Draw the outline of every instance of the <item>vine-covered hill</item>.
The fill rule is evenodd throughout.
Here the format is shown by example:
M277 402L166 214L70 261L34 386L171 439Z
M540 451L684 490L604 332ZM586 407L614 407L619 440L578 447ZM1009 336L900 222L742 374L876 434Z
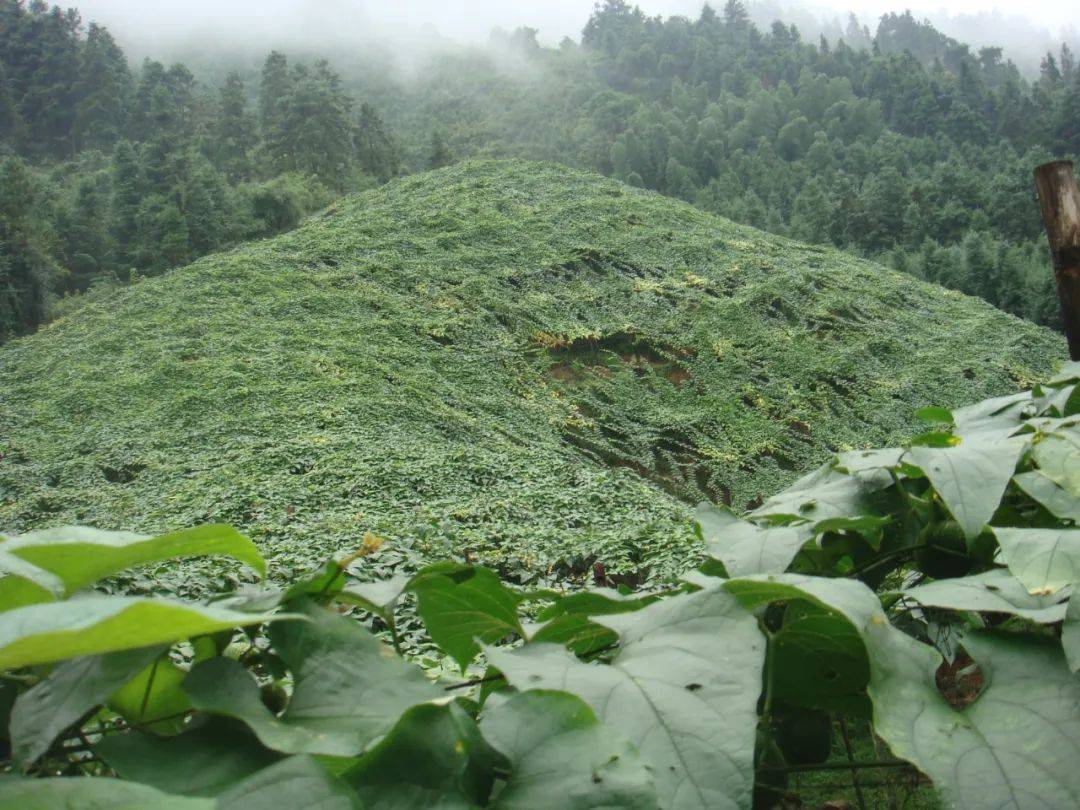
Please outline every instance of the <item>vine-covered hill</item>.
M722 220L670 199L553 165L477 161L403 180L343 201L291 234L213 257L87 303L42 332L0 350L0 526L13 531L71 523L153 531L211 521L232 522L249 532L283 571L356 544L367 529L384 536L405 555L444 556L448 549L498 564L511 577L517 569L579 570L594 557L612 570L682 569L694 541L687 505L705 497L741 506L786 484L834 450L889 444L912 432L906 415L925 404L952 406L1025 387L1043 377L1065 353L1061 338L970 299L828 249L805 246Z

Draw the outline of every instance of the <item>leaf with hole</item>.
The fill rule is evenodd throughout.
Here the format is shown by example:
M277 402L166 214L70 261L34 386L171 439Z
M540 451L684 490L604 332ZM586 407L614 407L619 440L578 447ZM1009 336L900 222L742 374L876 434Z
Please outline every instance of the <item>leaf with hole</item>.
M811 532L804 526L760 527L750 522L738 519L730 511L707 504L702 504L697 507L696 518L700 535L705 541L708 555L722 562L729 576L743 576L759 573L780 572L785 571L800 550L811 539Z
M586 810L593 808L634 808L650 810L658 806L652 776L641 762L636 750L619 734L601 725L590 707L579 698L565 692L534 690L515 695L504 703L484 713L479 726L483 735L510 763L510 774L491 806L504 810Z
M586 664L559 646L535 643L513 651L485 648L490 661L519 689L569 690L589 703L601 722L623 734L637 747L646 766L653 770L661 806L677 808L737 808L749 803L754 781L753 764L757 700L760 693L765 644L754 617L723 591L713 590L662 600L630 615L597 617L596 621L618 632L621 645L611 664Z

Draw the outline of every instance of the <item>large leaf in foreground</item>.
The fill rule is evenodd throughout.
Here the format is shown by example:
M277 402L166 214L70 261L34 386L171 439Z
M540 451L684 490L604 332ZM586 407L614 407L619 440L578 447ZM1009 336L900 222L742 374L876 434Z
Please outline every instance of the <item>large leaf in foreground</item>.
M1002 560L1032 594L1052 594L1073 583L1080 582L1080 529L999 529L993 530L1000 544Z
M361 810L362 806L355 792L337 778L330 775L310 757L296 756L277 763L247 778L219 798L216 810L264 810L271 807L288 808L292 810Z
M749 804L754 779L753 762L757 701L760 693L765 644L755 618L722 590L712 590L661 601L632 614L600 617L594 620L619 632L621 648L611 665L584 663L561 647L535 643L511 652L488 648L489 661L520 689L568 690L586 700L604 724L619 731L638 747L643 759L655 774L661 806L675 808L738 808Z
M1042 624L1056 623L1064 618L1066 607L1060 600L1030 594L1020 581L1006 569L994 569L990 571L959 578L939 580L903 590L905 595L925 606L962 611L995 612L1014 615Z
M932 778L949 805L974 810L988 807L1013 809L1073 807L1080 803L1080 770L1075 767L1080 747L1080 685L1070 673L1058 644L1049 640L976 634L965 636L964 645L983 670L988 686L975 702L963 710L952 709L936 688L935 673L942 660L938 653L889 624L876 595L859 582L785 575L731 581L717 586L735 593L749 606L803 597L841 612L862 636L872 665L869 692L874 708L874 728L896 755L909 761Z
M995 513L1027 443L1023 440L1015 439L1000 441L970 441L954 447L913 447L910 452L911 460L921 468L944 503L970 540L978 536Z
M295 618L286 614L254 614L164 599L95 595L69 601L32 605L5 612L0 623L0 669L12 669L84 656L170 643L227 629Z
M261 575L265 574L265 562L252 541L228 525L207 525L155 537L151 537L125 532L111 532L85 527L68 527L38 531L10 538L0 546L0 569L6 556L14 557L52 574L62 581L67 595L87 587L101 579L130 567L164 560L197 556L218 555L230 556L254 569Z
M698 506L695 517L706 545L708 554L722 562L729 576L734 577L765 573L778 573L786 570L801 548L810 539L811 533L806 527L760 527L750 522L741 520L727 510L705 503Z
M525 636L516 610L522 596L507 588L493 571L478 567L449 567L444 565L431 567L417 574L410 587L418 595L418 610L431 637L441 649L453 657L464 670L480 650L478 642L493 643L511 635Z
M218 795L244 779L279 760L280 755L262 746L243 724L221 718L212 718L209 722L175 737L161 738L149 733L135 732L105 736L93 749L121 778L152 786L169 794L207 796Z
M166 654L149 665L133 679L109 698L108 707L119 714L133 727L143 728L162 735L176 734L182 729L184 721L183 715L192 707L181 686L188 672L171 661Z
M171 796L145 785L113 779L84 777L68 778L34 779L0 776L0 810L150 810L216 810L215 801L208 799Z
M1080 499L1061 487L1042 473L1037 471L1014 475L1013 481L1032 498L1041 504L1052 514L1059 518L1076 522L1080 522Z
M1080 497L1080 432L1074 430L1049 433L1034 444L1033 455L1039 466L1040 472L1075 497Z
M471 810L486 803L492 788L494 769L498 756L482 736L473 719L455 702L442 705L426 704L414 707L403 715L390 733L359 761L354 767L342 774L342 779L358 791L366 810Z
M294 675L294 689L287 708L280 718L269 711L260 699L258 686L247 671L230 659L214 658L194 668L183 685L195 706L201 710L235 718L247 723L265 745L281 752L350 756L358 755L376 738L387 732L407 708L444 695L426 679L420 670L387 653L380 640L354 621L310 603L302 608L311 621L276 625L270 632L274 648Z
M512 772L493 806L502 810L586 810L590 808L636 808L651 810L658 805L652 777L642 764L635 749L619 734L600 724L592 710L577 697L567 693L535 690L516 695L500 706L485 713L480 725L485 738L510 761Z
M106 655L77 658L60 664L43 680L18 697L12 711L10 723L13 763L23 767L30 765L45 753L57 736L95 707L103 703L115 692L135 677L161 654L162 648L154 647L111 653Z

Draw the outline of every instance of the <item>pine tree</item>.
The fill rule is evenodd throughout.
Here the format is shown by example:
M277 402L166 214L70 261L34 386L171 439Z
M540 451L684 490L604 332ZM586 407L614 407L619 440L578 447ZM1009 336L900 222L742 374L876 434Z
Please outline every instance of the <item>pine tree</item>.
M750 26L750 19L745 7L741 0L727 0L724 7L723 16L725 24L730 31L735 32L745 32Z
M233 72L228 75L220 93L217 115L212 127L212 141L209 146L209 151L216 166L224 172L229 182L234 183L250 180L252 172L252 155L258 143L256 120L248 109L245 86L239 74Z
M0 161L0 343L14 336L31 332L46 320L49 297L59 276L59 270L50 255L50 236L43 224L45 220L38 208L40 194L38 186L28 167L19 159L10 157Z
M441 131L434 130L431 136L427 164L429 169L438 169L452 164L455 161Z
M358 164L364 172L384 182L400 173L400 156L398 146L389 133L384 122L372 105L365 103L360 108L356 128L356 143Z
M292 91L293 83L286 56L274 50L268 56L263 65L258 102L258 115L262 146L260 161L267 173L273 173L280 164L284 162L287 154L287 146L285 142L284 122L287 104Z
M110 202L109 225L110 233L117 247L117 261L123 278L137 265L139 250L138 239L139 235L138 222L140 202L144 193L138 156L134 147L129 141L120 141L114 150L112 164L112 197Z
M73 138L77 149L97 148L102 149L111 147L125 130L132 89L132 78L124 54L107 30L91 23L80 56L79 78L74 88L76 102Z
M25 137L25 125L17 108L10 84L2 61L0 61L0 155L5 151L16 152L21 145Z

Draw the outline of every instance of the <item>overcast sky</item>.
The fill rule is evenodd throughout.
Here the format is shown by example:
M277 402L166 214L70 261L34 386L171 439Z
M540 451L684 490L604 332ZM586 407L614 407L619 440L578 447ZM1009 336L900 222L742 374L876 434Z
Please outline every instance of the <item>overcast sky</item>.
M566 34L577 38L591 11L593 0L55 0L65 5L74 5L82 10L84 19L104 23L130 44L140 38L146 46L174 37L186 39L192 34L215 29L219 35L258 37L295 37L302 33L314 39L340 38L346 31L367 30L383 25L404 26L433 25L441 34L458 39L484 39L494 25L509 29L526 24L540 29L543 41L556 42ZM801 5L835 9L840 14L852 9L869 21L884 12L909 8L920 15L945 9L952 14L997 9L1006 15L1016 14L1055 32L1066 26L1080 27L1080 0L923 0L809 0ZM648 14L697 13L703 0L640 0L639 4ZM724 0L713 0L714 7L722 7ZM780 0L781 4L792 4L793 0Z

